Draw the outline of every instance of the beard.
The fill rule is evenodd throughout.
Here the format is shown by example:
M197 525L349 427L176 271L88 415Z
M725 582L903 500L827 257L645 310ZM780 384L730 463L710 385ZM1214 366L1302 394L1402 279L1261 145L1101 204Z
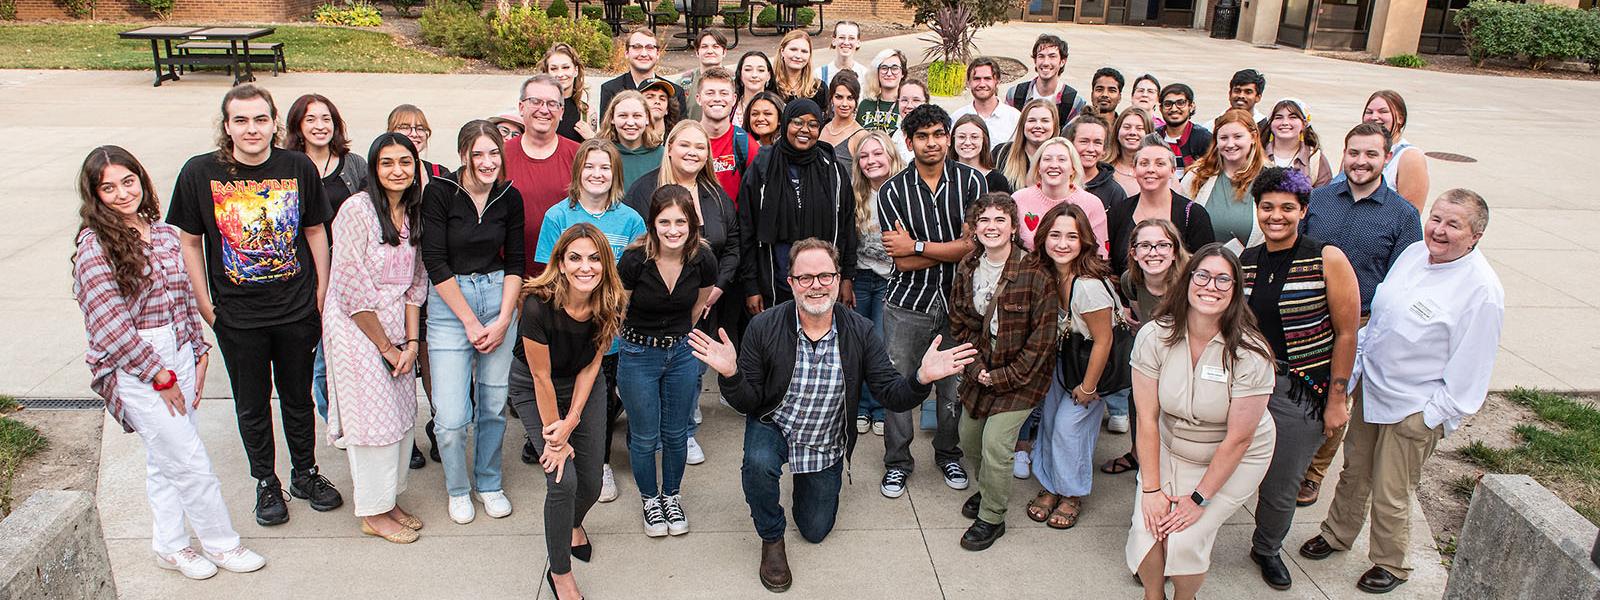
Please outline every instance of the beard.
M832 312L836 301L831 295L822 299L809 299L803 296L797 297L797 304L802 311L811 316L823 316Z

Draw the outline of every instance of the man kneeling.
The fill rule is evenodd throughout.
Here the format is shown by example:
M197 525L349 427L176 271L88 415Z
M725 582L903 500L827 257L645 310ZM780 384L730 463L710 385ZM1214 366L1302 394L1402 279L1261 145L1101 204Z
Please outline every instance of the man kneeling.
M738 353L724 330L718 341L696 330L690 333L694 355L720 374L719 389L730 405L747 416L742 474L744 493L763 544L759 575L762 584L774 593L787 590L792 582L784 547L785 518L778 497L783 464L787 462L794 476L793 513L802 538L819 544L834 527L843 467L855 444L856 432L851 426L864 381L875 398L892 411L905 411L919 405L935 381L959 373L977 354L967 343L940 352L937 336L923 357L914 380L899 376L870 320L836 302L840 284L838 251L830 243L808 238L792 245L788 281L795 299L770 308L753 318L742 339L743 353Z

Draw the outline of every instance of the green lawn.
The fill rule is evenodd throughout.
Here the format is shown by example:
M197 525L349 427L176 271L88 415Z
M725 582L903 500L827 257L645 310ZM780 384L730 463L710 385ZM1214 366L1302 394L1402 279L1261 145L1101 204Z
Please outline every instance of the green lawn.
M98 23L0 24L0 68L92 69L135 70L153 68L148 41L119 39L118 32L138 28L138 24ZM290 71L376 72L395 73L448 73L463 65L460 58L436 56L419 50L399 46L385 33L337 27L278 24L274 34L261 40L283 42Z
M1465 458L1491 472L1527 474L1551 490L1591 521L1600 524L1600 411L1593 402L1543 391L1516 387L1506 398L1532 410L1543 423L1516 425L1515 430L1522 443L1509 449L1493 448L1477 440L1459 451Z
M33 427L5 416L17 410L17 401L10 396L0 395L0 517L10 513L12 500L11 493L11 484L17 470L24 460L43 450L48 444L47 440Z

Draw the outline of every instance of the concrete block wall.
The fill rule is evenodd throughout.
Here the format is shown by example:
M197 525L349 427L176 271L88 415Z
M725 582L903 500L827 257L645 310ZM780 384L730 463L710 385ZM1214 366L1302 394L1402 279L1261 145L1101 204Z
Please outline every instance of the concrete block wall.
M1591 561L1590 552L1596 541L1597 527L1527 475L1485 475L1474 492L1460 537L1444 596L1444 600L1600 600L1600 568Z
M269 22L295 21L306 18L322 0L176 0L171 18L175 22L204 23L208 22L225 23ZM123 20L154 19L155 15L142 3L135 0L97 0L91 15L95 20ZM72 18L58 0L16 0L17 18L22 21Z
M115 600L116 592L100 521L92 495L81 491L40 491L35 493L13 511L0 525L0 600Z

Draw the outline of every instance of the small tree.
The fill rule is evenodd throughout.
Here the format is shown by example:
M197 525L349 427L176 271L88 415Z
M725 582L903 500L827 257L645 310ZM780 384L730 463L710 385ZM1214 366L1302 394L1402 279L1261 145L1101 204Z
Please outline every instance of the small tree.
M974 38L978 28L971 8L963 5L941 7L928 24L934 35L920 38L931 45L924 52L924 59L934 59L929 68L927 76L930 94L944 96L960 95L963 85L967 64L976 49Z
M978 28L987 27L996 23L1007 21L1018 7L1018 0L901 0L903 5L914 10L914 21L919 24L930 22L941 8L967 7L972 13L972 18Z

